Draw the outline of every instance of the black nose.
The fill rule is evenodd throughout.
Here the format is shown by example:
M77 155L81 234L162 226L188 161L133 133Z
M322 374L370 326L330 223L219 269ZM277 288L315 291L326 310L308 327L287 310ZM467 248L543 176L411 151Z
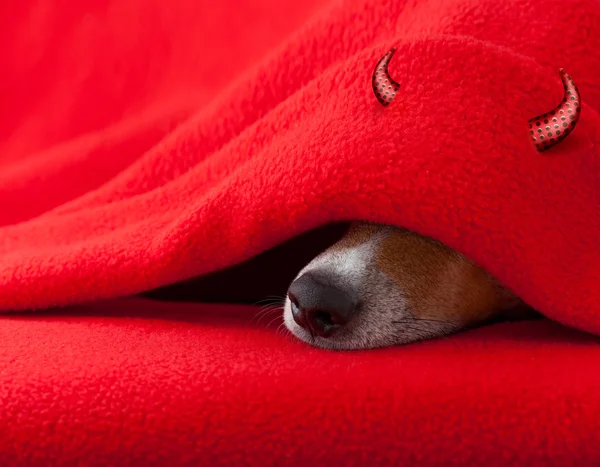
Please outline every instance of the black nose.
M292 314L296 323L313 334L322 337L327 337L349 322L356 308L356 301L347 293L339 288L327 284L311 273L305 273L291 284L288 290L288 296L291 302Z

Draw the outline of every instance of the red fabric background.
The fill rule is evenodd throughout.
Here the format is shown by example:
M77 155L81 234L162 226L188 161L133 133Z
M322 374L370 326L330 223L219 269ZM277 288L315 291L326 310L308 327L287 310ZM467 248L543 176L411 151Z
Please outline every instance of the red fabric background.
M486 267L547 316L591 332L600 333L600 193L600 77L600 6L597 1L463 0L303 2L281 1L31 1L0 4L0 310L44 309L133 294L233 265L303 232L329 222L356 218L395 223L440 239ZM598 457L597 339L545 322L498 325L445 340L376 352L337 354L315 350L244 321L253 310L118 300L0 319L1 459L5 465L24 459L30 463L165 463L280 465L290 459L361 465L394 459L429 464L498 463L592 464ZM530 143L526 120L556 106L562 97L558 67L572 74L584 98L578 129L563 143L543 156ZM389 70L402 87L397 101L384 110L371 94L370 79L375 62L393 45L398 48Z
M392 465L543 465L547 466L596 465L600 455L598 423L600 380L595 370L600 354L599 340L548 321L498 325L458 335L450 339L361 353L336 353L317 350L275 332L279 322L265 329L266 318L258 325L252 309L245 307L159 304L138 300L120 300L57 312L43 312L2 319L0 329L0 361L11 363L2 367L0 457L2 465L61 465L204 465L208 466L343 465L351 466Z

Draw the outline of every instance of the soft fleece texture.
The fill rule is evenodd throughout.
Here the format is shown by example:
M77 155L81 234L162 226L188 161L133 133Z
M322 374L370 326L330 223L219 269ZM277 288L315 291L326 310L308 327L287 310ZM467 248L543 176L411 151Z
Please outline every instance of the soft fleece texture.
M0 328L0 360L11 364L2 369L3 383L0 387L0 464L33 466L71 465L336 466L465 466L597 466L600 453L598 420L600 379L596 370L600 356L599 339L548 321L506 324L476 330L443 340L361 353L338 353L316 350L282 335L252 319L253 308L209 305L163 304L123 299L59 312L26 314L2 320Z
M289 0L203 2L199 1L6 1L0 8L0 226L0 309L8 312L49 308L133 294L233 265L296 235L328 222L356 218L397 224L441 240L483 265L549 318L594 333L600 333L600 156L600 6L596 0L545 1L507 0L294 2ZM95 463L174 460L182 463L280 465L291 459L350 465L394 459L434 464L467 461L493 463L538 461L558 465L597 460L598 340L548 323L505 325L472 332L448 342L443 341L361 354L335 354L314 350L235 320L223 324L225 309L200 306L188 308L117 300L65 310L66 315L26 314L1 320L2 464L18 460ZM531 144L527 120L556 106L562 97L558 67L572 75L582 93L582 117L576 130L563 143L541 156ZM385 110L374 98L369 82L376 61L393 46L398 47L389 71L402 84L398 98ZM121 318L149 313L164 320Z

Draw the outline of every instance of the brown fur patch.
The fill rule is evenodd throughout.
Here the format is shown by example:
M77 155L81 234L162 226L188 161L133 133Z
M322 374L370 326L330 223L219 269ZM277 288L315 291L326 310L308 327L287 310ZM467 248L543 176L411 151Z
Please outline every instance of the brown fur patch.
M398 284L408 300L415 318L442 320L466 326L482 322L494 315L503 307L503 294L508 296L487 273L460 254L436 241L402 229L392 229L381 242L377 254L376 262L379 268ZM373 235L372 226L359 236Z

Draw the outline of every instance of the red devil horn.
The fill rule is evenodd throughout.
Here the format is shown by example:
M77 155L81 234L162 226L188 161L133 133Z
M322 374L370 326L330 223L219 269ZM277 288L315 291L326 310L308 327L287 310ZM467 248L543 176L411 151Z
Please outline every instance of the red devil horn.
M394 47L380 59L375 68L372 77L372 87L376 97L381 104L385 107L389 105L395 97L397 92L400 87L400 84L391 78L388 71L388 66L390 61L396 50Z
M581 110L581 101L579 91L572 78L566 73L564 69L560 69L560 75L563 82L565 93L562 102L554 109L546 113L529 120L529 127L532 140L538 151L542 152L557 144L566 138L572 131L575 127L579 119Z

